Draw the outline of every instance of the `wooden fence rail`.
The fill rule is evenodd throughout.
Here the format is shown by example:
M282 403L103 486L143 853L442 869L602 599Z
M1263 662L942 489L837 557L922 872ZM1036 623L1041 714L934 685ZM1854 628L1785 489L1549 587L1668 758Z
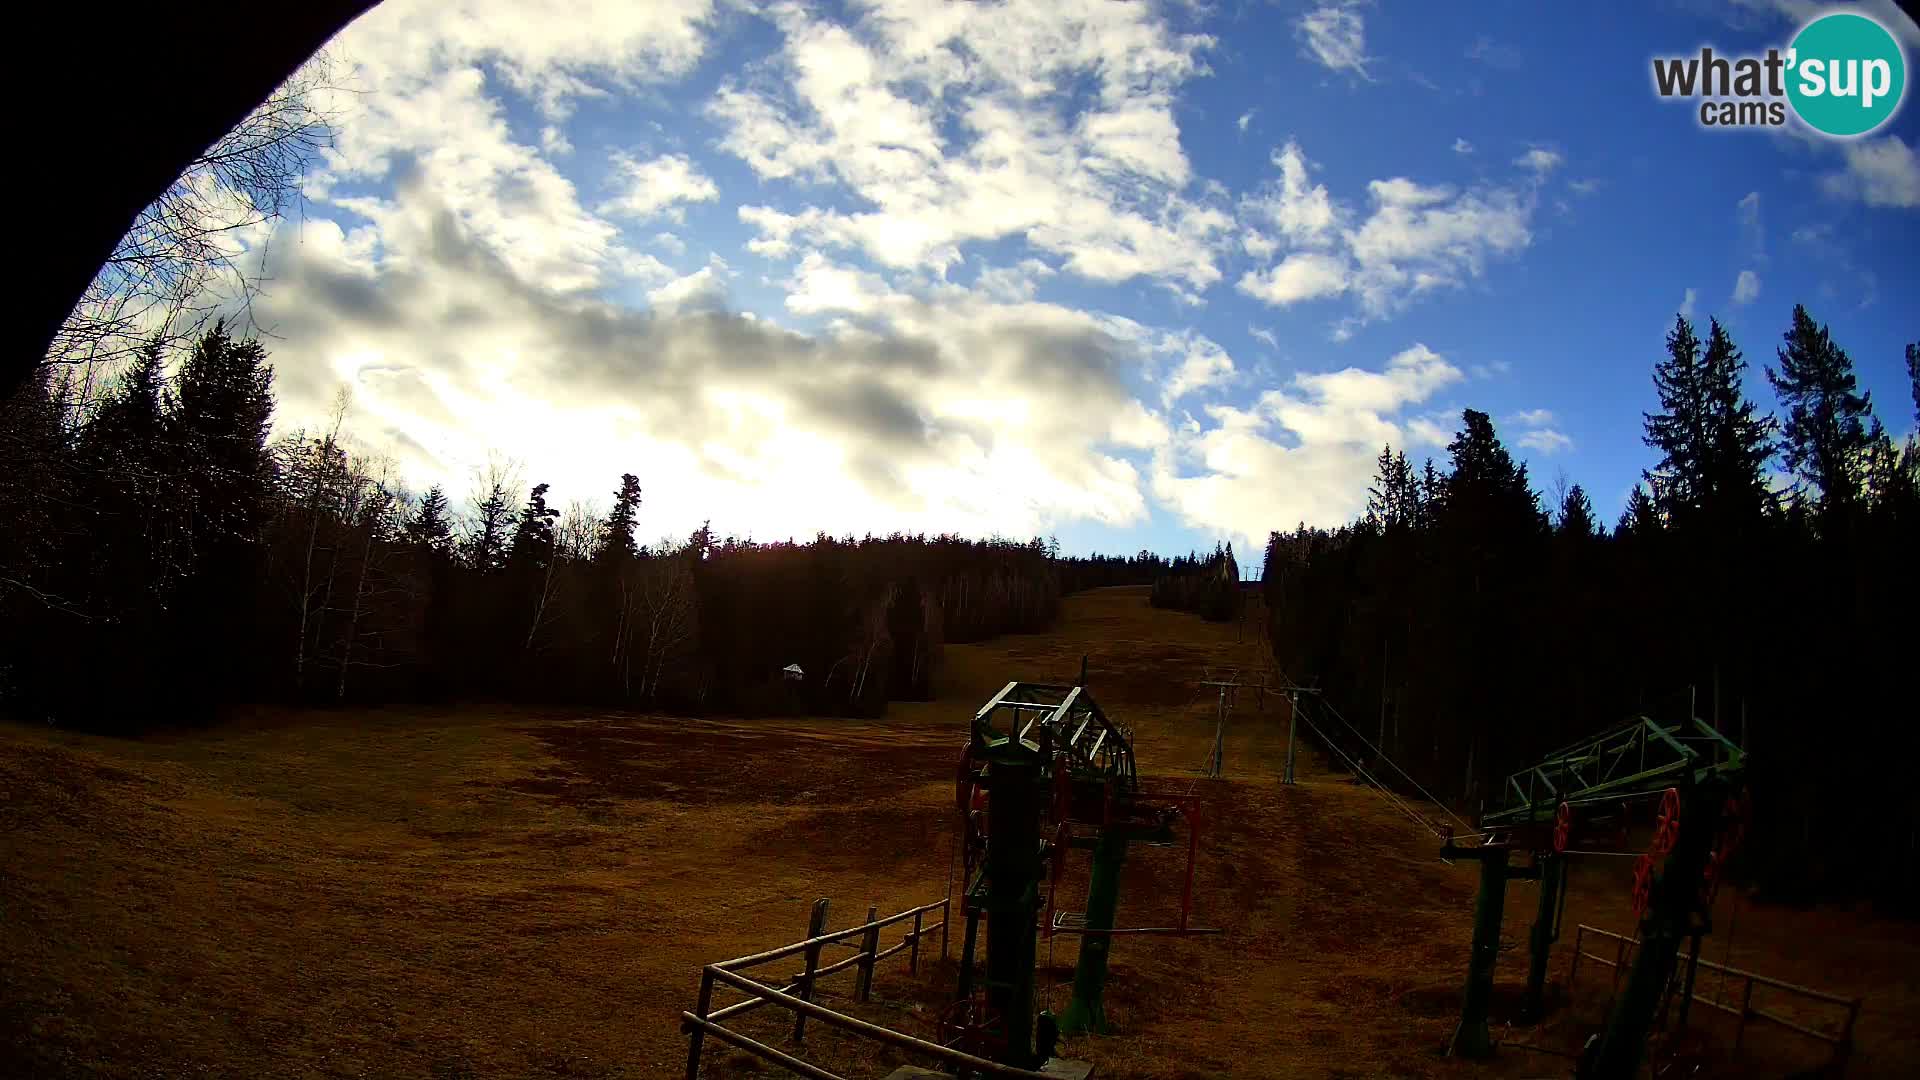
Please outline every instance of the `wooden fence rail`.
M1737 1006L1695 992L1691 1000L1738 1018L1733 1051L1739 1053L1748 1021L1765 1021L1831 1046L1834 1054L1827 1067L1834 1077L1842 1076L1853 1048L1853 1033L1863 999L1832 994L1703 959L1696 961L1700 967L1723 974L1722 989L1728 979L1745 981ZM1568 981L1571 989L1583 957L1622 972L1628 964L1631 950L1641 943L1636 939L1585 924L1578 924ZM1755 986L1764 986L1845 1010L1835 1031L1821 1031L1752 1005ZM1584 937L1590 934L1616 942L1615 956L1611 958L1584 950ZM1682 993L1688 960L1682 958L1673 976L1673 992Z
M795 1013L793 1041L800 1044L809 1018L988 1076L1038 1079L1044 1074L1007 1067L833 1011L811 1000L819 980L842 971L856 968L855 998L863 1002L870 999L874 966L905 950L909 952L909 972L918 972L921 940L938 933L942 959L946 959L950 898L928 903L879 919L870 907L867 922L843 930L824 932L829 901L822 899L813 904L807 938L789 945L712 964L704 967L695 1010L682 1013L682 1029L690 1036L686 1080L698 1079L704 1039L707 1035L813 1080L842 1080L834 1074L784 1051L722 1026L720 1021L773 1004ZM785 985L772 985L740 973L744 970L797 956L804 956L804 969L793 974ZM746 999L714 1010L712 1000L716 983L746 994ZM880 947L881 930L909 920L914 924L902 940L884 949ZM819 963L821 948L831 945L854 948L856 952L823 966ZM927 925L924 917L938 910L940 921Z

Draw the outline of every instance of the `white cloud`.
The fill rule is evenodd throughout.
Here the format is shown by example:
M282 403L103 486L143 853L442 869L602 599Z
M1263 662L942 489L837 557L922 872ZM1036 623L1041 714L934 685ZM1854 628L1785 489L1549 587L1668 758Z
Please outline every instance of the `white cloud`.
M1732 303L1739 305L1744 305L1758 298L1761 290L1761 280L1753 270L1748 269L1740 271L1732 294Z
M564 116L575 97L604 95L607 86L625 88L686 75L705 53L707 31L714 15L712 0L664 0L640 5L623 0L531 0L509 3L469 0L386 0L351 24L333 43L341 54L367 68L377 81L418 79L427 72L493 63L510 86L536 99L549 116Z
M616 272L621 277L646 286L651 286L670 281L678 276L677 272L652 254L623 249L619 253L616 263Z
M344 207L369 219L383 238L411 192L431 191L474 244L527 278L562 293L592 289L636 262L620 245L616 228L581 206L575 187L547 158L564 153L565 138L557 124L574 99L684 76L704 54L712 5L706 0L681 0L640 6L620 0L538 0L510 5L471 0L387 0L351 24L334 39L329 50L348 70L320 106L335 117L333 142L308 185L318 201ZM539 148L515 140L500 102L489 94L489 71L496 80L534 98L548 117Z
M1511 364L1507 361L1499 360L1488 362L1478 362L1470 365L1468 371L1475 379L1489 379L1511 373Z
M1678 309L1678 315L1689 320L1694 319L1697 296L1697 289L1689 287L1685 290L1683 300Z
M1376 205L1371 215L1346 238L1358 265L1355 286L1369 315L1385 314L1415 294L1443 286L1455 286L1480 275L1489 255L1512 255L1532 243L1529 223L1533 208L1531 201L1507 189L1493 189L1456 193L1448 188L1428 188L1402 181L1384 183L1376 180L1371 187Z
M1162 403L1167 406L1194 393L1229 382L1237 372L1230 355L1218 344L1201 335L1189 333L1164 337L1160 349L1180 356L1180 361L1162 387Z
M976 279L976 288L997 299L1009 301L1032 300L1037 293L1040 282L1057 274L1053 268L1039 259L1027 258L1012 266L984 267Z
M1474 153L1474 145L1463 137L1456 137L1452 146L1453 151L1457 154L1466 155Z
M1366 70L1366 64L1370 58L1365 55L1364 20L1352 4L1322 5L1301 16L1295 23L1296 36L1300 39L1304 56L1335 72L1349 71L1363 79L1371 79Z
M1154 456L1151 474L1152 491L1189 525L1226 532L1247 543L1262 544L1268 531L1300 522L1328 526L1350 521L1362 508L1375 457L1384 443L1414 451L1425 445L1443 445L1448 435L1431 418L1410 412L1464 377L1460 370L1424 346L1415 344L1390 359L1382 370L1356 369L1295 373L1285 389L1270 390L1245 409L1216 405L1203 410L1211 424L1195 424L1174 432L1170 449Z
M1561 432L1551 428L1540 428L1523 432L1516 440L1516 444L1521 447L1534 450L1546 455L1552 455L1572 448L1573 440Z
M1445 185L1427 185L1402 176L1368 183L1369 207L1363 215L1333 198L1324 185L1312 184L1306 154L1291 140L1271 157L1281 175L1242 200L1242 217L1251 224L1242 237L1242 247L1258 260L1286 250L1279 264L1245 272L1237 282L1238 291L1277 307L1347 293L1358 299L1362 320L1383 317L1430 290L1458 286L1482 273L1489 256L1514 254L1531 244L1530 220L1535 206L1532 184L1519 189L1492 187L1461 190ZM1335 327L1335 341L1348 339L1357 323L1344 322Z
M685 532L710 515L718 528L763 536L811 535L816 529L1024 534L1076 519L1124 527L1145 519L1143 475L1120 454L1163 446L1167 424L1129 391L1156 337L1132 322L1031 302L1003 303L948 285L917 296L862 278L837 303L866 313L807 336L717 307L727 270L719 261L656 289L651 313L551 291L519 277L502 261L473 257L480 241L427 191L398 202L374 246L319 218L284 225L275 289L260 299L262 321L287 335L275 345L283 427L313 422L341 381L354 387L362 442L393 455L406 483L460 483L494 451L525 459L561 498L605 493L626 463L646 463L650 531ZM808 273L836 269L816 260Z
M1514 160L1515 165L1529 170L1543 177L1564 163L1564 157L1557 152L1535 146Z
M1268 182L1240 201L1242 218L1273 227L1293 246L1324 247L1336 240L1336 227L1342 222L1325 186L1310 183L1308 162L1297 142L1291 140L1270 155L1270 162L1279 169L1278 183Z
M835 264L818 252L810 252L801 261L787 285L786 308L796 314L841 313L855 315L865 315L874 312L889 300L893 291L876 275Z
M1125 405L1114 418L1109 428L1111 441L1116 445L1130 449L1162 449L1169 443L1171 432L1163 417L1149 411L1136 400Z
M1591 195L1604 186L1604 181L1598 178L1585 178L1569 182L1568 187L1574 194L1582 196Z
M1542 407L1515 411L1503 418L1503 422L1523 429L1514 441L1517 446L1533 450L1545 455L1551 455L1573 448L1572 439L1554 427L1555 415L1551 410Z
M1315 252L1301 252L1264 271L1250 271L1243 275L1237 284L1239 291L1273 306L1282 307L1307 300L1337 295L1349 288L1349 267L1343 257Z
M683 204L712 201L719 197L718 187L683 154L670 154L647 160L640 160L624 152L616 152L612 157L613 175L609 182L619 193L598 207L601 214L643 221L659 217L677 221L684 219Z
M1920 207L1920 158L1912 147L1893 134L1877 139L1855 140L1844 145L1845 171L1828 174L1822 178L1823 187L1829 194L1842 198L1856 200L1875 207L1910 208Z
M1274 525L1348 520L1382 441L1411 448L1445 444L1444 394L1467 376L1423 345L1367 366L1275 377L1200 333L1040 301L1090 282L1146 281L1197 304L1230 264L1240 289L1276 305L1344 295L1340 335L1431 290L1463 284L1530 243L1531 180L1459 187L1386 176L1337 200L1295 141L1273 151L1271 181L1242 199L1196 174L1182 147L1175 100L1205 69L1213 40L1181 32L1153 5L923 5L914 0L863 0L851 26L832 25L797 5L767 6L778 55L723 77L709 109L722 149L747 165L756 203L735 208L750 252L782 261L745 279L776 290L758 313L729 311L735 271L717 256L683 274L654 256L684 257L683 209L729 196L710 177L736 174L687 153L615 158L606 201L587 204L551 160L569 154L601 161L591 116L565 121L577 104L692 72L715 21L761 17L693 2L632 12L612 4L597 24L552 4L493 10L392 0L340 39L367 81L328 158L326 199L369 223L348 232L320 214L282 226L273 286L257 312L275 332L284 426L313 421L338 381L354 385L370 443L391 450L409 482L455 481L496 449L524 459L563 496L603 494L626 462L646 463L651 529L683 532L710 514L718 527L768 536L863 528L1027 532L1061 521L1137 524L1157 496L1191 524L1261 540ZM1324 4L1301 23L1303 40L1332 48L1330 68L1368 77L1363 25L1354 6ZM531 123L499 95L525 93L540 110ZM1249 339L1278 352L1278 334L1250 323ZM1278 390L1222 404L1256 378ZM660 127L635 138L693 147Z
M695 272L674 279L647 293L648 304L657 312L671 314L687 312L721 310L726 307L729 295L726 263L716 256L711 259L708 265Z
M1256 110L1250 109L1238 116L1236 124L1238 130L1242 135L1247 132L1254 117Z
M940 274L961 262L964 244L1015 238L1062 260L1060 270L1103 283L1150 276L1200 291L1221 278L1214 251L1233 224L1222 194L1195 182L1173 113L1174 92L1205 69L1200 56L1213 39L1175 33L1153 9L1131 5L951 5L929 10L909 0L876 0L867 16L853 27L831 26L798 7L776 7L769 14L783 38L778 62L750 79L725 79L708 112L724 127L721 148L743 160L762 181L827 186L844 195L846 209L809 206L791 213L762 206L741 208L741 220L761 230L749 249L779 258L800 238L818 246L859 250L886 267Z

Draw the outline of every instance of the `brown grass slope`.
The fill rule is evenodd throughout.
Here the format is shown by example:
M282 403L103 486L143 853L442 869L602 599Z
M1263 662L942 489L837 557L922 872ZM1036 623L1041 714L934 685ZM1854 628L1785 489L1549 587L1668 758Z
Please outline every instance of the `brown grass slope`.
M1469 933L1474 872L1440 864L1431 837L1307 753L1303 784L1280 786L1285 708L1244 703L1231 733L1224 781L1197 778L1211 735L1212 702L1192 685L1204 666L1257 661L1259 648L1236 628L1147 607L1144 589L1114 589L1070 598L1055 631L948 649L937 701L896 705L886 720L710 721L558 710L481 708L245 713L218 731L123 741L0 726L0 1075L48 1077L646 1077L678 1075L686 1051L676 1016L691 1004L700 964L798 939L813 897L831 896L836 927L942 895L949 866L953 764L971 712L1007 678L1069 678L1089 652L1093 692L1116 719L1134 726L1141 767L1157 785L1206 793L1214 822L1203 842L1196 921L1226 928L1224 938L1125 938L1115 949L1108 1007L1116 1034L1070 1045L1113 1077L1551 1075L1566 1061L1511 1047L1488 1066L1446 1061L1435 1053L1453 1026ZM1920 1059L1920 945L1913 930L1840 911L1797 913L1743 906L1707 955L1839 992L1869 994L1852 1076L1906 1076ZM1129 861L1120 920L1161 926L1176 917L1182 849L1140 848ZM862 1014L924 1035L951 964L912 978L890 963ZM1567 922L1627 927L1625 859L1578 868ZM1604 1006L1609 981L1592 968L1549 1028L1512 1038L1567 1049ZM896 1057L815 1028L806 1052L849 1076L881 1076ZM1779 1075L1820 1055L1791 1040L1758 1037L1744 1070ZM1065 937L1042 947L1041 994L1063 1009L1076 945ZM725 1049L709 1053L709 1076L763 1075L757 1062ZM1514 887L1505 936L1522 941L1534 893ZM1523 948L1502 956L1503 1003L1522 975ZM769 1009L742 1026L777 1042L786 1024ZM850 975L827 998L845 1005Z

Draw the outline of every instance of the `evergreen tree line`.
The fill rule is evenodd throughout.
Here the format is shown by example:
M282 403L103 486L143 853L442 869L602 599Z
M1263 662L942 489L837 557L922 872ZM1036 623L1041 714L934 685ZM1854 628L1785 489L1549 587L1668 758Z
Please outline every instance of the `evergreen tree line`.
M1213 552L1203 557L1194 553L1174 558L1167 566L1166 571L1154 580L1150 596L1151 606L1195 613L1210 621L1225 622L1239 618L1244 601L1239 568L1229 544L1217 544Z
M1744 872L1779 899L1868 898L1911 913L1920 890L1920 789L1900 772L1920 749L1913 700L1914 618L1920 610L1920 442L1893 443L1843 349L1799 306L1765 376L1777 403L1771 414L1742 393L1747 363L1724 327L1711 320L1703 342L1688 319L1678 318L1652 374L1658 410L1643 415L1644 441L1658 457L1610 531L1578 483L1543 501L1484 413L1466 409L1443 468L1384 448L1363 518L1334 531L1302 527L1270 536L1263 579L1275 661L1295 679L1320 685L1331 702L1424 785L1471 811L1498 803L1503 777L1561 746L1639 714L1672 723L1696 714L1748 748L1756 812ZM1920 421L1920 344L1906 348L1914 420Z
M206 716L221 703L248 700L352 702L473 698L590 703L694 711L792 711L877 715L889 700L928 697L942 644L1047 627L1065 591L1150 581L1166 564L1151 556L1062 558L1052 543L898 535L760 544L699 529L687 538L640 544L644 499L638 475L622 475L606 511L550 505L548 484L522 490L511 467L491 467L462 512L439 486L415 497L396 484L382 460L353 451L340 406L328 431L270 436L274 380L265 349L215 326L176 364L158 344L145 349L97 402L74 409L72 388L41 379L0 405L0 704L12 712L100 729L130 732Z
M1087 557L1058 560L1056 566L1063 595L1095 588L1151 584L1170 571L1171 563L1163 557L1144 550L1132 556L1108 556L1096 554Z

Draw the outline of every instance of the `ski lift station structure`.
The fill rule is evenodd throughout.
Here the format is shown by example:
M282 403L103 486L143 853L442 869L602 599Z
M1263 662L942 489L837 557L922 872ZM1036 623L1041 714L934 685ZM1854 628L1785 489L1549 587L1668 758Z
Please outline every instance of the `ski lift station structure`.
M1486 1057L1494 1051L1487 1024L1507 881L1513 878L1539 881L1538 905L1530 936L1530 960L1520 1019L1535 1020L1542 1014L1549 953L1564 909L1567 858L1588 854L1632 854L1582 850L1589 838L1607 835L1624 842L1633 804L1638 800L1659 799L1652 839L1635 861L1634 899L1641 941L1623 992L1616 997L1603 1030L1583 1049L1576 1074L1584 1080L1624 1080L1635 1075L1676 976L1680 944L1691 940L1690 960L1698 961L1702 938L1711 932L1711 904L1730 857L1743 836L1751 808L1743 782L1747 756L1742 748L1694 714L1689 703L1687 720L1669 725L1643 715L1561 749L1503 779L1498 805L1483 813L1476 843L1464 844L1449 832L1439 854L1444 861L1478 861L1481 871L1468 976L1461 1015L1448 1052L1465 1057ZM1696 965L1688 963L1679 1021L1684 1026ZM1525 866L1509 865L1515 851L1529 856Z
M1055 1034L1106 1030L1103 996L1110 947L1116 935L1203 935L1221 931L1190 925L1199 822L1196 796L1145 790L1138 775L1130 730L1111 721L1085 686L1084 671L1076 686L1010 681L975 713L957 776L956 801L962 816L964 937L955 999L942 1024L948 1043L1012 1066L1032 1069L1051 1057ZM1130 844L1137 841L1163 847L1177 843L1176 822L1186 824L1187 856L1179 921L1175 926L1115 928L1121 870ZM1041 935L1079 935L1081 941L1070 1003L1059 1017L1033 1012L1036 940ZM1076 849L1092 852L1085 911L1071 912L1057 908L1067 860ZM975 963L983 920L987 930L985 967L976 981Z

